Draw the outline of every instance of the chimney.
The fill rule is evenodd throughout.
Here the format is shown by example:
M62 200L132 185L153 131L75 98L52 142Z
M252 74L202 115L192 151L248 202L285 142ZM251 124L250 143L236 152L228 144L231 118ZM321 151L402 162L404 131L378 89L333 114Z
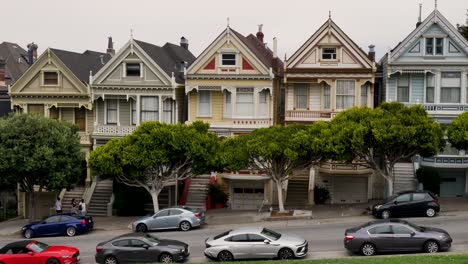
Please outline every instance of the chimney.
M264 35L262 31L263 24L259 24L261 25L258 25L258 33L257 31L256 36L263 44L264 40Z
M277 58L277 39L275 36L273 39L273 58Z
M111 57L115 55L115 49L113 48L113 44L112 37L108 37L108 46L106 52L106 53L110 55Z
M372 61L374 62L375 60L375 49L374 51L375 45L372 44L368 46L369 48L368 58Z
M416 24L416 28L420 26L422 24L421 20L422 8L422 4L419 4L419 13L418 22Z
M180 46L187 50L188 50L188 46L189 46L188 42L188 38L187 40L186 38L182 36L180 40Z
M4 59L2 58L4 57L0 57L0 86L5 86L5 70L6 72L5 66L6 64Z
M38 46L33 42L27 45L28 51L28 64L31 65L33 64L36 59L37 61L37 50Z

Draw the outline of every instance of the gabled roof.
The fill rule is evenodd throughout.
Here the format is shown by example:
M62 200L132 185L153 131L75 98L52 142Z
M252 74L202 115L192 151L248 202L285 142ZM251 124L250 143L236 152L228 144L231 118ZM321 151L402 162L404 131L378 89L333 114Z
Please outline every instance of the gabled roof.
M6 42L2 42L0 45L0 58L4 59L6 64L5 67L5 73L6 81L5 79L7 85L12 84L22 76L25 71L29 68L28 59L28 55L27 51L15 43Z
M417 27L401 42L397 44L395 48L391 50L390 59L392 60L396 59L401 56L410 45L417 39L431 26L435 23L438 23L441 27L463 50L468 55L468 40L464 38L456 28L436 9Z
M187 66L189 66L195 61L196 57L188 50L180 46L171 43L167 43L162 47L152 44L138 40L134 40L154 62L158 64L159 68L160 66L168 76L172 76L173 72L177 83L184 83L184 73L180 71L180 66L182 61L187 62Z
M50 48L50 51L54 53L73 73L78 79L84 83L88 83L89 79L90 71L94 74L98 72L104 65L111 58L109 54L93 51L87 50L83 53L79 53L56 49Z

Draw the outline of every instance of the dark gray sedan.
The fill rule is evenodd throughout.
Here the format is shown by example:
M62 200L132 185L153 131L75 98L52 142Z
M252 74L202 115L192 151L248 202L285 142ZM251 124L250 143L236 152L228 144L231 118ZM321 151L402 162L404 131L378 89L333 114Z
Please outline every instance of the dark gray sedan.
M95 261L100 264L136 263L147 263L158 262L168 263L176 261L184 261L189 255L189 246L185 243L175 240L160 239L149 234L139 233L132 233L119 236L105 242L99 243L96 248Z
M452 239L445 230L436 228L419 226L403 220L391 219L387 219L369 222L363 225L345 230L344 247L350 251L354 252L358 252L366 256L370 256L382 252L402 252L409 251L413 252L422 251L429 253L435 253L439 251L446 251L451 247Z

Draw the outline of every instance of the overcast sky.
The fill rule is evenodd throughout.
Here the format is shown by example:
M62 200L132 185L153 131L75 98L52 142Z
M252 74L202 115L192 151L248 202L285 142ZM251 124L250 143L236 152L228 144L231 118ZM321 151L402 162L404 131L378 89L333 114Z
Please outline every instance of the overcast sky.
M278 38L279 55L283 58L285 53L290 57L327 19L330 10L333 19L357 44L367 51L369 44L375 44L378 60L389 48L393 47L413 30L417 21L419 4L423 4L423 19L434 10L434 0L291 0L287 1L269 0L237 0L233 1L215 0L90 0L71 1L67 0L16 0L3 2L1 15L2 25L0 41L15 42L25 48L27 43L33 41L38 44L40 53L49 47L79 52L86 50L106 51L107 37L112 36L117 50L129 39L131 28L135 39L159 45L169 42L178 44L181 36L188 38L191 51L197 56L225 29L228 16L232 28L245 35L257 32L257 24L264 24L265 41L271 45L273 36ZM452 24L466 23L468 0L438 0L438 8Z

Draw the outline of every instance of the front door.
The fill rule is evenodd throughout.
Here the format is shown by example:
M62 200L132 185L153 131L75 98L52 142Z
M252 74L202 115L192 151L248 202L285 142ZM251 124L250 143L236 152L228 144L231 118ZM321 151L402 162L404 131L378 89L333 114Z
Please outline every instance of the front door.
M232 236L229 241L229 249L228 249L233 255L235 259L245 259L252 258L251 253L251 248L252 246L248 239L247 234L241 234L233 236Z
M399 224L392 224L392 228L394 235L394 240L393 244L396 251L418 251L422 249L425 238L420 238L422 237L417 236L415 231L403 225Z
M251 254L252 258L267 259L276 257L279 249L279 244L275 243L275 241L272 241L260 235L256 234L248 234L248 238L251 245ZM265 243L266 240L268 240L268 243Z
M368 231L370 235L370 242L372 242L376 247L379 251L391 251L394 249L393 242L394 237L393 232L390 225L388 224L383 224L369 229Z
M158 212L158 213L153 216L153 219L150 223L149 229L161 229L168 228L169 209L165 209Z
M59 227L60 215L56 215L58 216L52 216L48 218L40 224L38 225L36 234L46 236L55 235L59 234Z
M128 239L123 239L113 242L112 244L115 248L114 253L119 263L128 263L133 258L131 255L133 251L133 248L131 247L130 240Z
M182 218L183 211L178 209L170 209L170 212L168 217L167 218L168 228L178 228Z
M395 200L395 204L392 206L391 213L393 215L405 216L410 214L413 213L412 209L411 200L411 196L410 192L405 194L399 195Z

